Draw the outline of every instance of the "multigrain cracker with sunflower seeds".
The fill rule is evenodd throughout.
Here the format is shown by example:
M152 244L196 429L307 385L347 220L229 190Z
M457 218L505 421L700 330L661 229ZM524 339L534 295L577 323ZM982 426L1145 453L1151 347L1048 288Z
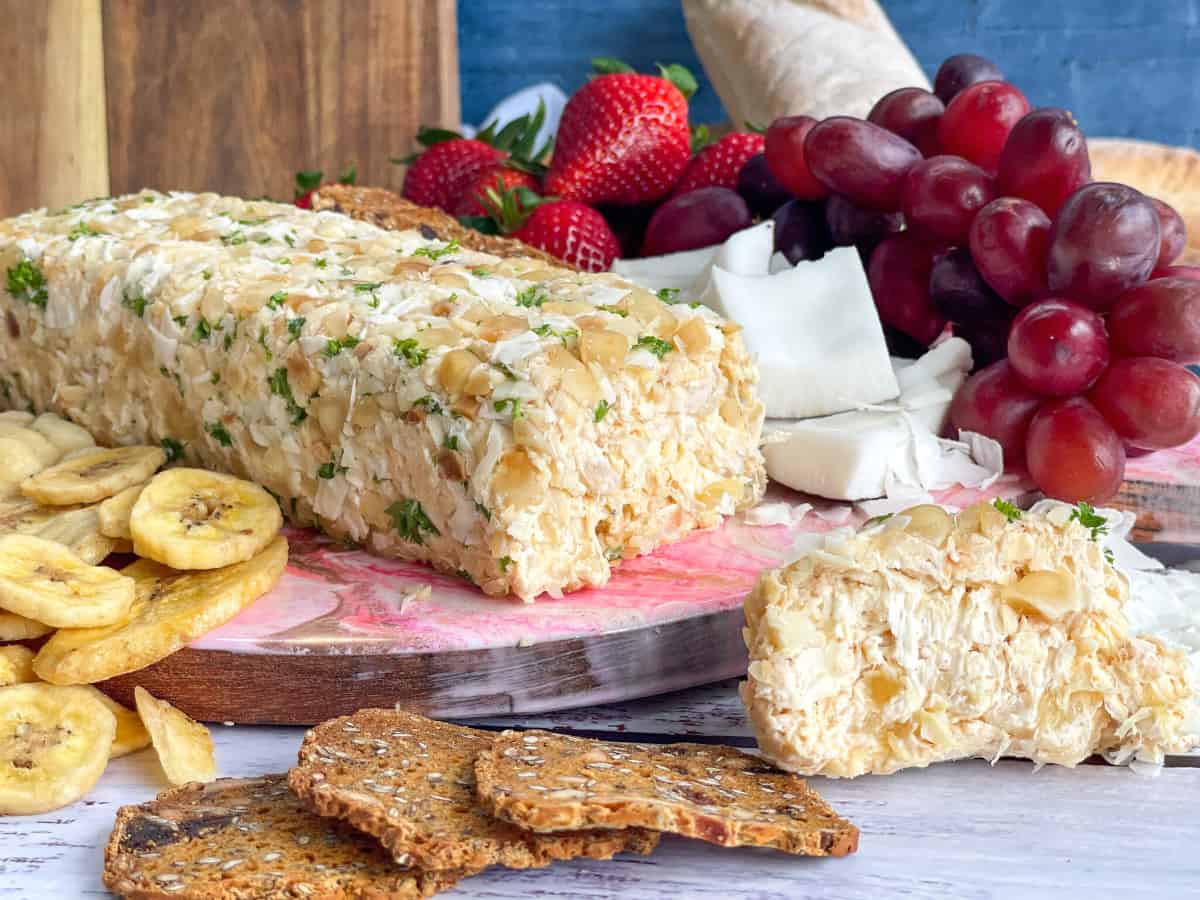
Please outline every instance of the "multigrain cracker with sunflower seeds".
M648 854L658 842L658 834L640 829L575 831L538 835L490 816L476 801L474 767L476 757L491 746L492 733L436 722L408 712L369 708L351 716L333 719L309 731L301 747L298 766L289 772L289 785L317 814L341 820L379 839L400 861L426 869L479 870L495 863L512 868L541 867L554 861L581 857L605 860L625 850Z
M700 839L724 846L765 846L795 854L842 856L857 850L859 832L855 826L838 816L801 778L779 771L760 759L732 748L685 743L656 745L595 741L540 731L506 732L496 737L491 747L479 754L476 767L478 798L494 815L539 833L556 833L564 829L643 827Z
M455 884L464 873L419 871L398 866L375 840L334 822L314 816L288 789L283 774L258 778L224 779L205 785L191 784L164 792L151 803L121 807L105 854L104 885L121 897L154 900L179 897L203 900L318 897L336 900L404 900L428 897Z

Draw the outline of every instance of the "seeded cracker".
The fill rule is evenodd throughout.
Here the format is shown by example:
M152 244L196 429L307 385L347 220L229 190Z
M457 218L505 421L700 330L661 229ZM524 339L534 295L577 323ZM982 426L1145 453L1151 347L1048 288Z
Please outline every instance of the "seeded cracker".
M492 733L449 725L395 710L367 709L350 716L333 719L309 731L301 747L298 766L289 772L289 786L319 815L340 819L381 841L401 862L427 869L479 870L493 864L516 868L541 867L553 861L580 857L607 859L625 850L647 854L657 845L658 835L641 829L564 832L552 835L537 835L488 815L475 799L474 759L492 744Z
M644 827L696 838L724 846L765 846L795 854L842 856L857 850L859 833L856 827L840 817L800 778L778 771L762 760L732 748L682 743L662 746L587 740L540 731L508 732L498 735L491 748L480 754L476 767L479 800L497 816L540 833L553 833L563 829Z
M311 814L288 789L283 775L249 779L224 779L205 785L192 784L164 792L153 802L121 808L105 854L104 884L120 897L148 900L171 897L210 900L250 898L323 898L327 900L401 900L427 897L456 883L463 873L418 871L397 866L375 840Z

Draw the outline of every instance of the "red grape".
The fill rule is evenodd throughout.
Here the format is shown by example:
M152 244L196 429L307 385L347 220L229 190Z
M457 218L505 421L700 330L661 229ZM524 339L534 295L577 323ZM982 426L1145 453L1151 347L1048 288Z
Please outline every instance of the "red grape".
M647 226L642 248L642 256L651 256L689 250L720 243L733 233L752 225L752 217L746 203L739 194L728 188L712 186L697 189L668 199L656 209Z
M1118 491L1124 476L1125 452L1121 439L1092 404L1082 397L1049 401L1040 408L1029 424L1026 442L1026 460L1030 474L1037 485L1047 496L1073 503L1084 501L1094 503L1106 500Z
M1158 216L1160 225L1160 249L1155 268L1168 267L1182 252L1187 242L1186 225L1179 213L1170 205L1155 198L1150 198Z
M956 323L953 327L953 333L969 343L972 355L972 372L984 368L1007 358L1007 336L1010 325L1010 319L997 319L971 323Z
M989 172L996 171L1004 144L1016 123L1030 111L1029 103L1020 90L1013 85L1002 81L986 81L971 85L957 94L949 104L939 123L938 142L943 153L961 156Z
M828 192L826 187L814 178L806 159L805 146L807 135L817 124L817 120L809 116L799 115L778 118L769 126L765 136L764 154L771 172L783 187L800 199L813 200L822 199Z
M823 204L791 200L779 208L773 215L774 226L774 247L793 265L805 260L814 261L819 259L834 246L826 224Z
M939 68L934 79L934 92L943 103L949 104L956 95L966 87L982 81L1003 81L1003 74L995 64L983 57L973 54L957 54L946 59Z
M900 231L904 225L903 216L898 213L886 213L859 207L840 194L831 194L826 203L826 219L832 238L837 246L848 246L864 242L875 242L892 233Z
M1114 361L1092 390L1089 399L1126 443L1140 449L1151 450L1173 447L1187 443L1200 432L1200 378L1179 364L1154 357L1135 357Z
M973 259L983 278L997 293L1014 306L1023 306L1049 293L1044 274L1051 223L1045 213L1033 203L1019 198L1001 197L986 205L976 216L970 228L969 241Z
M977 166L956 156L931 156L914 165L905 176L902 194L903 212L909 226L923 231L926 235L952 243L965 243L976 212L995 197L995 185L993 179Z
M777 180L772 173L766 161L765 154L759 153L749 158L739 172L737 180L737 191L745 200L752 213L759 217L767 217L791 198L790 194Z
M954 248L936 258L930 275L930 296L939 312L953 323L973 325L994 324L1002 329L1006 338L1013 311L981 278L965 248Z
M1008 362L1002 359L976 372L968 378L955 395L950 410L950 420L955 429L980 433L992 438L1002 445L1006 464L1019 464L1024 460L1026 431L1030 421L1044 399L1023 386L1014 375Z
M914 86L895 90L881 98L872 109L867 118L869 122L880 126L907 140L915 146L927 157L937 153L937 126L945 107L941 100L926 90Z
M1091 180L1091 170L1086 141L1083 134L1069 112L1055 108L1040 108L1025 115L1013 128L1000 155L998 181L1001 194L1029 199L1052 217L1071 194Z
M805 156L813 176L832 191L843 194L854 203L874 209L894 211L899 209L904 176L911 167L922 159L920 151L906 140L872 123L851 117L839 116L825 119L812 128L805 141Z
M1047 260L1047 282L1051 293L1067 297L1101 311L1107 310L1123 292L1147 280L1153 269L1159 253L1160 230L1157 212L1149 199L1129 186L1098 181L1080 188L1062 206L1052 225Z
M868 271L869 282L881 320L927 346L940 334L946 321L936 312L929 295L929 282L932 263L932 247L909 232L902 232L885 238L871 255Z
M1008 336L1008 357L1014 371L1026 386L1039 393L1050 396L1070 396L1084 391L1094 383L1108 365L1109 351L1103 318L1093 311L1071 301L1055 298L1037 302L1024 308L1014 320Z
M1164 278L1168 277L1175 278L1181 278L1196 281L1200 281L1200 267L1185 265L1173 265L1155 271L1152 275L1152 279Z
M1116 356L1153 356L1185 364L1200 364L1200 282L1182 278L1159 278L1148 282L1123 294L1113 308L1108 321L1112 352Z

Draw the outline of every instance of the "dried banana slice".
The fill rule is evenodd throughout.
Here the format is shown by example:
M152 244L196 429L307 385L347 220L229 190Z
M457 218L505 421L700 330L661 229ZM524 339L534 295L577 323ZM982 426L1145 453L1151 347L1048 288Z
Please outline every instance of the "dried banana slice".
M133 507L146 484L138 484L125 489L100 503L97 508L101 533L114 539L131 541L130 520Z
M190 468L176 468L157 474L142 492L133 508L130 523L135 553L180 570L215 569L250 559L274 538L282 526L282 518L277 502L262 487L232 476Z
M208 783L216 778L216 768L213 742L207 728L190 718L168 702L156 698L138 685L134 691L137 711L148 732L158 758L169 781L176 785L192 782Z
M0 424L14 424L23 427L34 421L35 416L31 413L25 411L9 410L11 411L0 412Z
M217 570L193 573L177 573L148 560L139 560L121 571L136 581L137 593L128 622L104 628L58 630L40 649L34 663L35 672L44 680L59 684L80 684L97 682L146 667L183 648L190 642L226 622L274 586L287 564L287 541L279 536L262 552L247 562Z
M47 520L30 533L38 537L62 544L83 561L91 565L98 565L116 549L116 540L101 534L97 509L93 506L65 510Z
M116 624L126 619L135 596L135 584L132 579L112 569L86 564L61 544L31 535L10 534L0 537L0 608L16 613L57 628L95 627Z
M126 707L91 685L80 686L90 692L107 707L116 719L116 731L110 751L110 758L117 758L142 749L150 745L151 741L150 735L137 712Z
M83 448L95 447L95 441L87 430L53 413L46 413L37 417L29 427L43 436L64 454Z
M0 688L0 815L23 815L47 812L75 802L91 790L106 766L116 730L116 720L110 711L86 689L37 683Z
M65 510L61 507L46 507L18 492L13 492L0 497L0 533L14 532L19 533L32 533Z
M7 612L0 611L0 641L20 641L36 639L51 633L54 629L49 626L26 617Z
M22 482L21 489L26 495L46 505L64 505L96 502L110 497L131 486L146 481L166 460L165 452L160 447L134 446L108 449L98 448L46 469Z
M7 492L21 484L29 477L40 472L57 460L61 454L52 444L41 435L27 428L22 428L0 437L0 492Z
M32 663L35 654L29 648L18 645L0 646L0 687L39 681L32 668Z

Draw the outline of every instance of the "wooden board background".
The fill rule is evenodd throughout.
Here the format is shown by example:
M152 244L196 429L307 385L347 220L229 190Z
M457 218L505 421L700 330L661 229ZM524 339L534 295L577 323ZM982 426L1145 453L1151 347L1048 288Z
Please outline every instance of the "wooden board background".
M331 176L354 163L363 182L398 187L404 173L387 158L408 153L418 124L457 124L460 119L455 0L0 0L0 82L8 89L0 115L0 215L146 187L196 190L290 199L295 170L319 168Z

